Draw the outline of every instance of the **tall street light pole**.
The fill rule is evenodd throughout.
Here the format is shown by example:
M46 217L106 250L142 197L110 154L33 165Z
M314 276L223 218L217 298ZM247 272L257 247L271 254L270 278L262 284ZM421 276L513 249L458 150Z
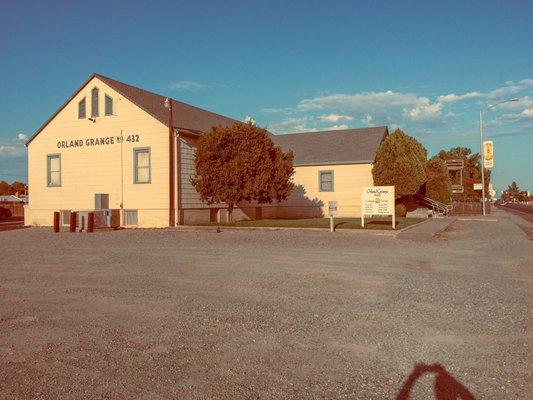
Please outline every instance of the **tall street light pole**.
M514 102L519 100L517 97L512 99L504 100L480 109L479 116L480 143L481 165L482 194L482 215L484 216L486 215L485 192L485 183L484 174L485 162L484 158L483 137L483 112L495 107L501 104L510 102Z

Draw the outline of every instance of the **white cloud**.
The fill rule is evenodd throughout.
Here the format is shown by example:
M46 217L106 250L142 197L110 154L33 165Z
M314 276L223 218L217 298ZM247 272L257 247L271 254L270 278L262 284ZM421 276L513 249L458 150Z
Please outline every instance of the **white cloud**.
M532 119L533 117L533 108L529 109L526 109L521 112L520 116L526 119Z
M367 125L369 125L373 122L374 118L369 114L367 114L364 118L360 120L363 123Z
M23 133L19 133L17 136L18 140L22 141L26 141L28 138L28 136L27 135Z
M25 155L26 151L24 147L22 146L0 145L0 157L17 157Z
M300 118L289 118L272 124L267 128L271 131L275 133L291 133L311 131L316 131L316 128L307 126L310 120L310 117L305 116Z
M384 110L394 107L415 107L421 105L428 98L422 98L415 95L416 94L394 92L389 90L385 92L365 92L354 94L335 94L307 99L302 100L297 106L297 109L301 111L307 111L327 109L334 109L350 111Z
M330 130L339 130L346 129L350 128L347 126L349 125L343 124L339 125L335 125L328 127L323 130L325 130L329 131Z
M181 81L177 82L169 83L168 88L170 89L180 91L195 91L203 89L206 89L211 87L210 85L202 84L197 82L191 81Z
M256 123L256 122L251 116L247 115L244 119L244 122L247 123L251 122L254 126Z
M318 118L321 120L325 122L331 122L336 123L336 122L344 120L345 121L349 121L353 120L353 117L348 115L332 114L328 114L330 115L324 115Z
M440 103L451 103L462 100L474 98L480 98L484 96L482 93L478 92L471 92L460 95L457 95L452 93L447 95L437 97L437 101Z

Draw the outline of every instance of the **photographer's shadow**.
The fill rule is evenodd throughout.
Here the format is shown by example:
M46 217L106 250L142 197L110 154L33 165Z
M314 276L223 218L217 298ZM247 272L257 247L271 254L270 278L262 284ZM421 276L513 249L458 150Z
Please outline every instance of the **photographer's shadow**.
M472 393L451 375L447 372L443 366L439 364L427 365L421 364L415 366L415 368L403 385L395 400L408 400L412 389L416 383L424 374L431 373L435 374L434 392L436 400L476 400Z

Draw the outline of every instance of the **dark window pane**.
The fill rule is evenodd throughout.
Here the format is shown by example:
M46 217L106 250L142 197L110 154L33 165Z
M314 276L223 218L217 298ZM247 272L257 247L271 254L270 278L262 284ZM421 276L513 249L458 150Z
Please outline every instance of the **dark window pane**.
M106 116L111 115L113 115L113 100L110 96L106 95L105 96L105 114Z
M84 98L79 102L78 107L78 117L79 119L83 119L86 118L86 99Z
M92 89L91 96L91 108L92 106L91 115L93 117L98 117L99 115L99 91L96 87Z

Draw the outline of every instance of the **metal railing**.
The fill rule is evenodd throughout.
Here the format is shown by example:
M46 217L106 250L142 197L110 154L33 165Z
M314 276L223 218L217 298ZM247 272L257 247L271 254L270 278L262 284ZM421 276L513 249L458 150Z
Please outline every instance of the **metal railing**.
M414 196L416 199L433 210L433 216L439 216L439 215L443 216L447 215L451 212L452 208L452 204L446 204L442 203L423 195L418 194Z

